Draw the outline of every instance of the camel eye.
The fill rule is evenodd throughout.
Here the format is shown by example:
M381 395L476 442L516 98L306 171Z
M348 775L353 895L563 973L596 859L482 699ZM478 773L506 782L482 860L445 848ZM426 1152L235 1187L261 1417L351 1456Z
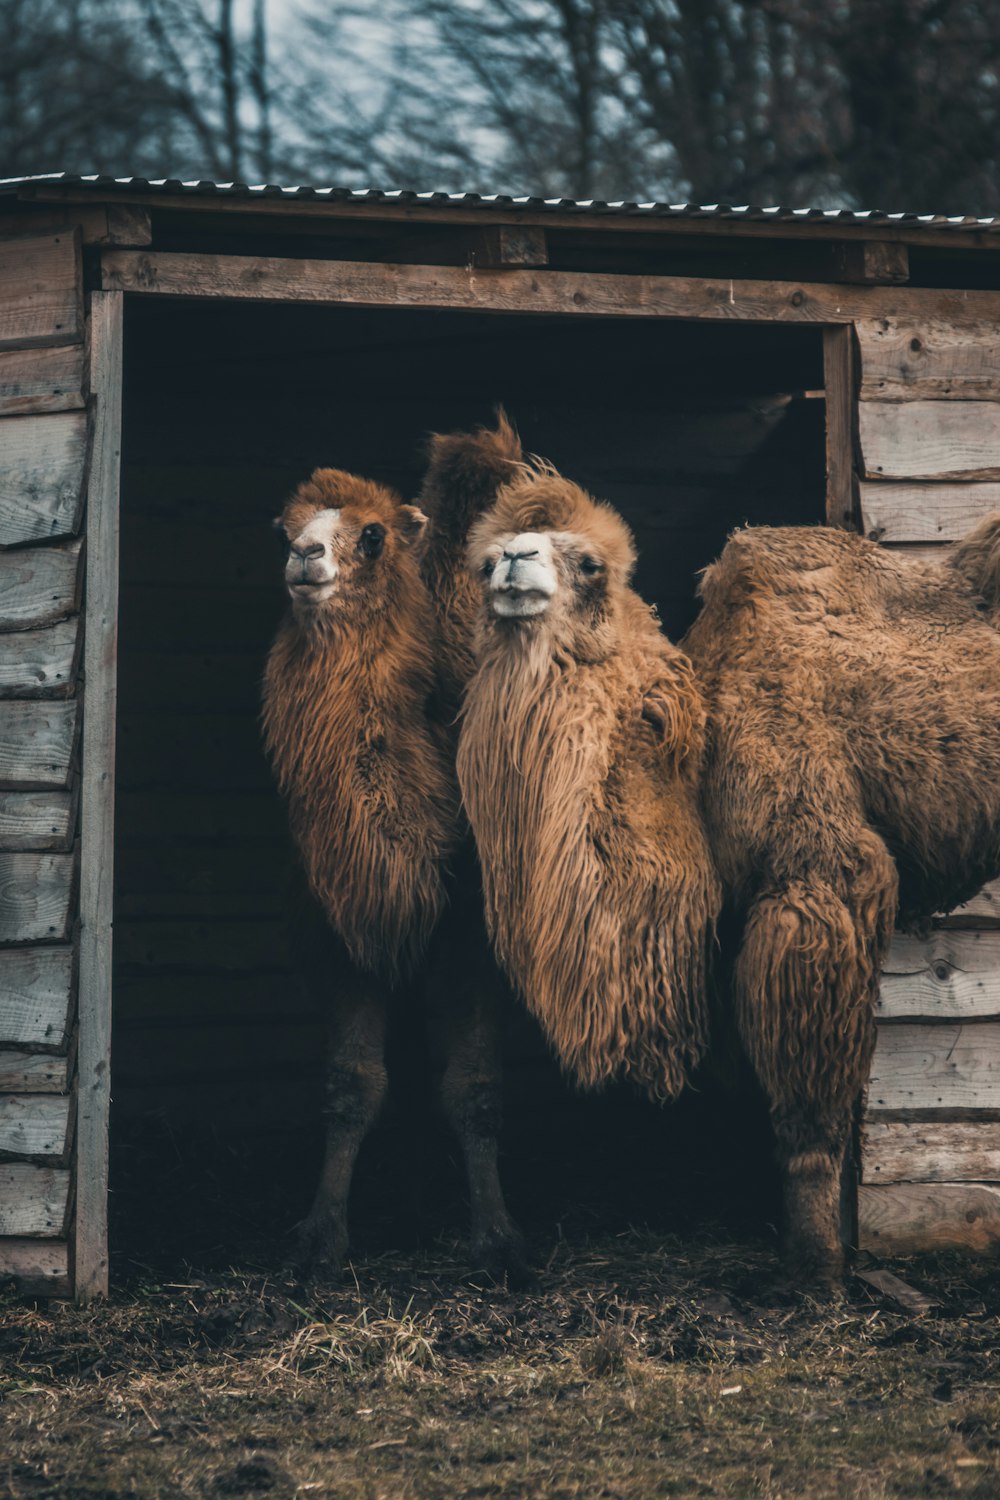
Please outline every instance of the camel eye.
M385 527L378 523L372 523L365 526L360 535L358 543L358 549L366 558L375 559L382 553L386 532Z
M487 579L491 577L495 566L494 562L487 558L481 565L481 573Z
M583 573L589 576L593 576L603 571L603 566L598 560L586 554L580 561L580 568Z

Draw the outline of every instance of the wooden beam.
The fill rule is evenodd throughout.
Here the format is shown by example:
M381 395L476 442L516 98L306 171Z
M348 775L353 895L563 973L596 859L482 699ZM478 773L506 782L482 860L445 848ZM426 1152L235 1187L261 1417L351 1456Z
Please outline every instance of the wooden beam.
M65 1093L68 1088L68 1063L66 1057L47 1054L31 1054L21 1051L0 1051L0 1094L11 1093Z
M492 271L444 266L422 266L365 262L117 250L102 253L102 286L137 294L303 303L346 304L375 307L447 308L546 315L654 317L773 323L846 324L862 317L1000 317L1000 293L782 282L527 270Z
M1000 1181L1000 1120L951 1121L947 1120L901 1121L871 1119L863 1126L862 1181L867 1184L882 1184L899 1181L938 1182L975 1181Z
M24 1163L0 1163L0 1236L25 1237L59 1237L64 1233L70 1183L70 1171Z
M994 881L985 886L967 902L937 920L939 926L950 928L969 927L978 927L992 929L1000 927L1000 881Z
M0 632L0 699L40 699L65 697L73 690L81 635L78 616L71 617L42 629L20 632Z
M52 853L2 853L0 857L0 943L66 942L72 926L71 904L74 882L74 859L72 854Z
M76 739L78 711L76 701L0 701L0 789L64 788L68 786Z
M861 381L859 395L861 400L906 401L917 399L954 400L1000 400L1000 364L997 359L996 324L990 320L957 322L934 317L922 320L885 317L860 320L856 326L860 355Z
M877 1012L881 1019L922 1018L937 1020L1000 1017L1000 932L951 930L935 930L928 939L896 934L883 970Z
M69 947L11 949L0 953L0 1046L61 1048L65 1046L68 1032L72 994L73 950Z
M0 1284L11 1279L19 1293L26 1296L63 1297L70 1293L68 1244L53 1240L7 1238L0 1241Z
M850 325L823 328L823 343L825 404L826 486L826 517L828 525L856 530L853 424L853 345Z
M905 244L888 240L844 241L836 246L837 279L860 284L902 284L909 280L909 262L908 249Z
M0 416L35 414L80 409L85 405L83 347L79 344L34 349L0 351Z
M79 230L30 239L0 240L0 349L81 342L83 334L82 259Z
M20 850L35 851L54 850L67 851L73 846L75 799L69 791L0 791L0 850Z
M37 237L43 234L71 235L78 228L83 245L112 246L144 246L152 242L150 212L144 205L133 203L84 204L67 202L63 207L36 208L28 212L3 212L0 204L0 239Z
M81 851L78 1037L78 1108L74 1245L75 1295L81 1302L108 1293L107 1213L111 1035L114 826L122 378L123 298L119 293L93 293L90 312L91 388L94 426L87 504L88 567L85 609L85 689L81 791Z
M473 261L477 267L490 268L519 267L542 267L548 264L549 258L545 230L539 227L511 224L487 226L480 231L472 248Z
M992 1022L975 1021L967 1024L887 1024L879 1027L868 1091L869 1112L953 1110L1000 1111L1000 1026Z
M67 1150L70 1131L71 1099L67 1096L40 1094L0 1096L0 1156L25 1160L64 1159Z
M905 403L867 401L858 405L860 448L865 479L932 480L1000 480L1000 403L978 401L960 402L917 400Z
M87 421L83 411L67 411L53 414L0 418L0 545L6 546L32 541L48 541L74 534L78 528L86 463Z
M0 550L0 632L20 631L52 624L76 612L79 602L81 539L61 546Z
M858 1192L859 1248L879 1255L908 1255L933 1251L957 1249L979 1252L995 1252L1000 1244L1000 1188L967 1184L900 1184L893 1186L861 1186Z
M861 483L860 492L862 529L871 539L888 543L945 543L958 540L988 515L1000 510L1000 483L915 484L869 481Z

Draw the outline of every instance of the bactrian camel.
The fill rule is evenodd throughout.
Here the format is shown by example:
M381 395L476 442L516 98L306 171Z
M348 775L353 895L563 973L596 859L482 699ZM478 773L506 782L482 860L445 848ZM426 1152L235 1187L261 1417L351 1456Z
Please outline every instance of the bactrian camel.
M499 492L495 506L470 528L469 558L482 590L474 643L477 668L467 691L457 761L460 785L482 863L488 926L501 964L544 1030L565 1070L584 1087L626 1077L659 1101L676 1097L701 1057L707 1042L706 970L721 893L697 806L705 711L689 661L662 635L653 612L628 586L635 558L631 537L621 518L539 460L522 466Z
M444 1055L442 1102L462 1145L470 1185L473 1259L495 1274L523 1272L521 1240L504 1206L497 1169L500 1088L494 1012L499 978L488 950L454 777L452 733L439 714L438 662L441 642L436 606L421 575L419 553L426 516L381 485L332 469L320 469L299 487L278 520L289 545L284 577L291 605L266 663L263 728L308 889L295 938L301 966L330 1020L325 1099L326 1155L314 1203L300 1230L296 1261L306 1271L337 1271L348 1246L347 1201L356 1155L379 1111L386 1088L384 1040L391 1000L422 987L433 1042Z
M708 698L710 713L703 779L703 805L715 857L743 933L732 968L732 997L740 1036L768 1097L784 1183L786 1256L793 1267L824 1282L840 1275L839 1179L855 1106L869 1072L875 1038L874 1009L882 963L895 922L914 925L967 899L1000 869L1000 517L996 515L951 549L943 562L909 562L852 533L824 528L750 529L736 533L701 582L703 610L684 641Z

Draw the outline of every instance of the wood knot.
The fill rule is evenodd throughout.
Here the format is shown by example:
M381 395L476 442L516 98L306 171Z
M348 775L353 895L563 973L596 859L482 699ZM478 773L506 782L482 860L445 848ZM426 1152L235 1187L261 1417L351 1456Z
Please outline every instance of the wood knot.
M938 960L932 966L932 971L936 979L943 982L949 978L951 971L951 965L945 960Z
M797 307L802 306L805 301L805 296L804 292L800 290L797 290L792 293L789 300L792 306Z

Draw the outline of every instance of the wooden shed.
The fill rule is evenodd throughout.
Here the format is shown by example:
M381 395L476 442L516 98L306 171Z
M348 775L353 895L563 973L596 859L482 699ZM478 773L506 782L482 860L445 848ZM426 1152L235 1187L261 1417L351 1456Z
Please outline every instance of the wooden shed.
M267 187L55 176L0 183L0 1272L29 1290L88 1298L107 1289L108 1111L129 1112L284 1109L316 1066L316 1018L296 999L282 942L278 892L288 851L256 735L257 685L263 656L283 603L267 522L290 487L313 465L329 461L414 489L424 432L482 420L503 400L533 447L618 506L634 528L641 553L639 584L675 637L694 617L693 580L737 523L835 523L915 554L947 544L1000 504L1000 220ZM1000 892L988 889L926 938L899 937L882 984L880 1032L862 1135L857 1205L860 1245L890 1251L956 1244L984 1250L1000 1238Z

